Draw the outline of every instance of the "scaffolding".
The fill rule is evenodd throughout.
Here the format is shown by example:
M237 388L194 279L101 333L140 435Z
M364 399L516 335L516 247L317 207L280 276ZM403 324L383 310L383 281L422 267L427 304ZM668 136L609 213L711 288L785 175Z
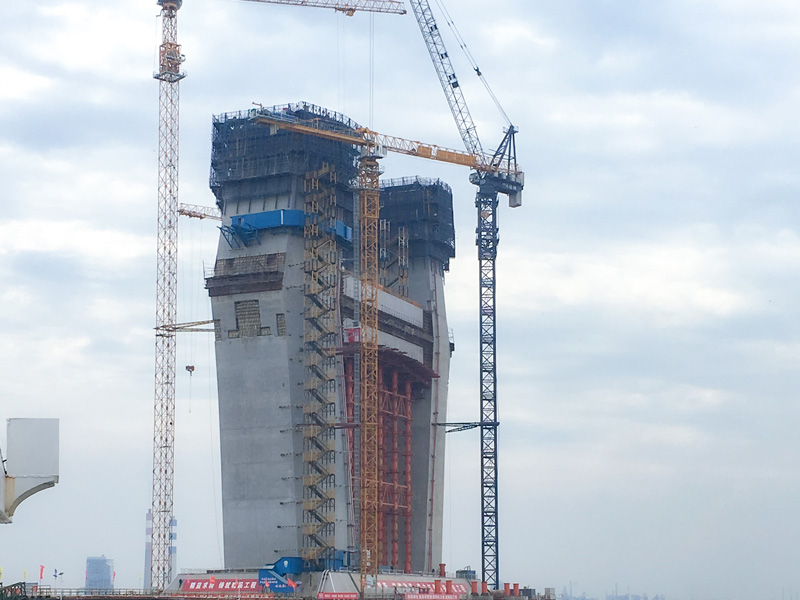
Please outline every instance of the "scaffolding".
M381 397L379 417L379 438L381 450L381 473L379 526L381 551L381 563L397 570L411 572L411 462L412 458L411 443L411 381L407 378L401 386L397 368L379 370ZM404 557L400 563L400 527L403 522L403 534Z
M404 298L408 298L408 228L402 225L394 226L392 222L387 219L381 219L379 223L379 283L382 288Z
M413 487L412 466L413 454L412 437L413 405L431 385L435 373L409 357L392 350L381 348L379 352L378 385L378 472L379 490L377 508L378 563L381 567L406 572L412 572L412 499ZM355 399L354 392L356 343L344 345L345 401L345 411L349 418L354 412ZM355 485L357 476L351 468L350 477ZM348 437L353 438L356 434L348 429Z
M287 206L286 202L296 193L296 181L304 179L306 174L325 163L335 166L339 191L356 186L357 171L355 160L357 153L352 146L325 139L257 125L252 121L248 110L221 114L213 117L210 186L217 200L217 205L227 215L291 208L300 210L304 206ZM351 128L359 125L343 115L306 103L279 106L273 109L302 118L314 117L329 121L337 127ZM352 204L349 200L350 195L341 193L336 195L342 200L336 204L336 218L348 225L352 225Z
M324 163L320 169L307 173L305 177L304 284L304 329L305 401L303 407L303 493L302 558L320 568L327 568L327 564L335 559L335 497L336 485L335 470L336 368L337 326L338 318L336 297L339 259L335 233L336 217L336 171L330 164Z

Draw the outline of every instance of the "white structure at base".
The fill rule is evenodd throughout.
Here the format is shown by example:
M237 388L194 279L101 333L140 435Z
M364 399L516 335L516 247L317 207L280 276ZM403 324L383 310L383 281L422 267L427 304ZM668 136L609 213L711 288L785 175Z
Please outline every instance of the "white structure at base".
M7 419L7 459L3 464L3 476L0 480L0 498L3 502L0 506L0 523L10 523L16 509L21 502L37 492L54 486L59 481L59 419Z

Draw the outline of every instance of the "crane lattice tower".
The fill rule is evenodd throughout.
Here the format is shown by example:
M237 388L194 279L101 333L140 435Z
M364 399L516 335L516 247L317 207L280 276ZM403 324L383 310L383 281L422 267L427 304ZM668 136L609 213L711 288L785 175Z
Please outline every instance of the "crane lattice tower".
M173 519L175 389L176 355L177 273L178 171L179 153L179 83L186 75L180 71L184 58L177 40L177 14L183 0L157 0L161 7L162 37L159 54L159 71L153 75L159 82L159 153L158 176L157 276L153 464L151 586L161 590L170 582L172 574L172 539L171 530Z

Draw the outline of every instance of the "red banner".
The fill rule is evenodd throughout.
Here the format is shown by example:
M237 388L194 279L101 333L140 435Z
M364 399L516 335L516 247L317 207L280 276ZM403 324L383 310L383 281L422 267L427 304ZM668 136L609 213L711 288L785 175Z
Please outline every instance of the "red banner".
M212 576L210 579L188 579L184 580L180 591L197 592L222 592L238 590L245 591L260 591L261 589L257 579L217 579Z
M433 581L428 581L408 580L404 581L392 580L379 580L376 585L380 588L410 588L418 590L422 596L431 600L440 600L438 595L434 596L435 584ZM465 594L471 591L466 584L453 582L452 587L453 594L449 595L445 594L448 598L452 595L457 597L461 594ZM441 587L442 593L445 589L445 580L441 580ZM410 597L407 593L405 597Z
M458 594L443 594L427 593L423 594L409 593L405 593L404 596L405 600L458 600L462 597Z

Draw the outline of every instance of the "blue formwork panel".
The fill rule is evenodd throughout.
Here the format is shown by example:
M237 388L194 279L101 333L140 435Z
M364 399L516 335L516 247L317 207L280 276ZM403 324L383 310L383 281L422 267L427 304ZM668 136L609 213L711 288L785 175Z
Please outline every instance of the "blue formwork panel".
M233 229L252 230L263 230L280 227L293 227L302 229L305 225L305 213L300 210L294 210L282 209L278 210L232 216L231 220ZM337 220L335 234L340 238L346 241L351 242L353 238L352 228L347 226L342 222Z
M282 557L273 564L264 566L264 569L270 570L280 575L303 573L303 559L300 557Z
M352 228L347 226L342 222L337 220L336 225L336 235L341 238L347 241L352 241Z
M257 229L267 229L281 226L282 216L282 211L271 211L241 215L232 217L232 225L239 225L244 227L248 226Z
M305 215L303 211L297 210L283 210L283 226L298 227L303 228L305 224Z

